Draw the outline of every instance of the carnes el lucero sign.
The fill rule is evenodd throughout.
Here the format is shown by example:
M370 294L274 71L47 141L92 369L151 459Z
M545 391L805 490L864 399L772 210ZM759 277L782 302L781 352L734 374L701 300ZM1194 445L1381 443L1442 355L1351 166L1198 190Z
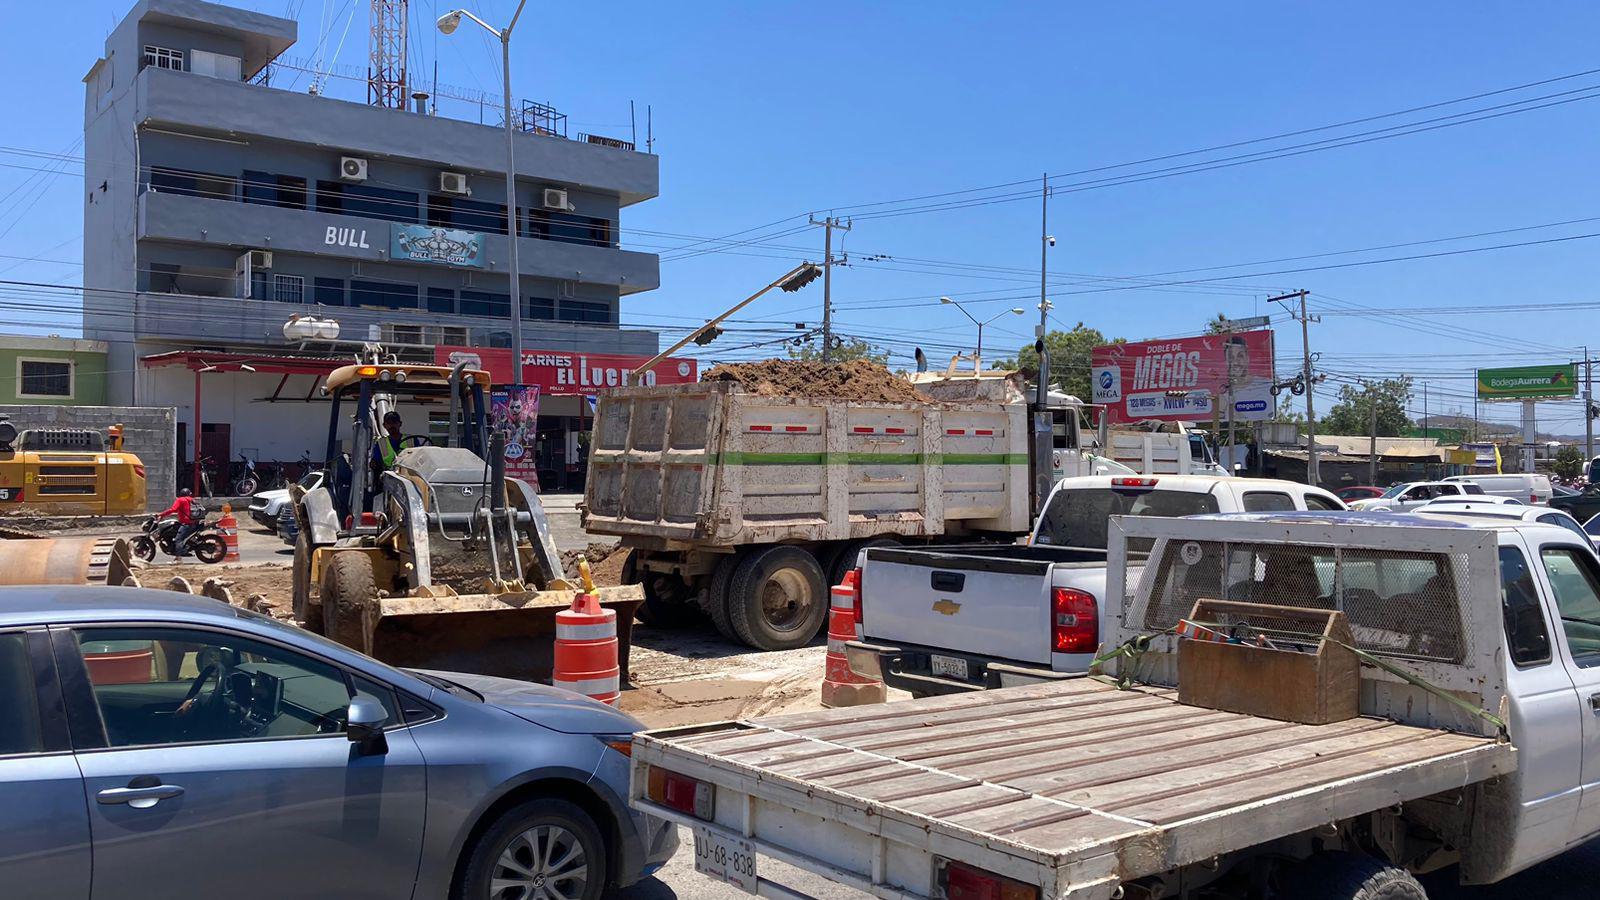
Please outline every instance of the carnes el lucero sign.
M537 385L545 395L582 395L627 384L629 373L647 361L650 357L632 355L553 352L541 350L524 350L521 382L526 385ZM510 381L511 350L503 348L461 347L437 347L436 364L452 365L464 359L487 370L494 383L502 384ZM646 386L687 383L699 380L696 360L685 358L667 358L642 377L640 383Z

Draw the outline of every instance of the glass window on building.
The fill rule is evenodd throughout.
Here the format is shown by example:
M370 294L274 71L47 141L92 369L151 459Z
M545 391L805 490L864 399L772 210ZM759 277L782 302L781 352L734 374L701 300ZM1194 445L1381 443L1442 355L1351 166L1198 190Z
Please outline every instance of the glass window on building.
M344 280L335 278L316 277L314 281L314 290L313 299L318 304L329 306L342 306L346 305Z
M304 303L305 289L305 280L303 276L283 274L274 274L273 279L271 299L277 302L300 304Z
M18 359L18 397L39 398L70 399L73 395L73 374L74 364L68 360Z
M460 294L460 311L461 315L508 318L510 314L509 294L462 290Z
M245 170L242 179L242 199L247 203L305 210L307 201L307 181L304 177L281 175L259 171Z
M571 322L581 322L607 324L612 323L609 303L574 300L563 300L561 306L561 320Z
M149 185L152 190L163 193L169 193L213 199L238 200L238 179L230 176L164 167L151 167Z
M554 321L556 318L555 299L531 297L523 299L524 307L523 313L524 317L531 320Z
M355 307L361 306L394 309L417 309L419 289L417 285L361 280L351 280L349 287L349 305Z
M427 308L429 312L440 313L455 313L455 293L454 289L431 287L427 289Z
M413 192L333 181L317 181L316 211L359 216L404 223L419 223L420 194Z
M151 67L180 71L184 70L184 55L183 51L151 45L145 45L141 67Z
M428 217L428 226L453 228L479 232L506 233L506 205L473 200L462 197L435 194L429 196Z

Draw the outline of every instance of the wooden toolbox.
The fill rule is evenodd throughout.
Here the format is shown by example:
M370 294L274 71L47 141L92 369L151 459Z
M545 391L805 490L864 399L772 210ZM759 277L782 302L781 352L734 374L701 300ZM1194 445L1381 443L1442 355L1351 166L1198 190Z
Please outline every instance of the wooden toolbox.
M1341 611L1204 599L1197 601L1188 618L1190 636L1182 636L1178 642L1179 701L1187 705L1314 725L1343 721L1359 716L1359 665L1348 623Z

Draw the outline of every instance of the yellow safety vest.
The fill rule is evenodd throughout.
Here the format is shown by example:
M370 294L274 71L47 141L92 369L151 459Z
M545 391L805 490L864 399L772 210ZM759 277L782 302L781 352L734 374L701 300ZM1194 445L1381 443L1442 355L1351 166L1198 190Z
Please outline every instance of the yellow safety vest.
M381 458L386 469L393 468L397 456L397 452L387 434L379 437L380 445L380 450Z

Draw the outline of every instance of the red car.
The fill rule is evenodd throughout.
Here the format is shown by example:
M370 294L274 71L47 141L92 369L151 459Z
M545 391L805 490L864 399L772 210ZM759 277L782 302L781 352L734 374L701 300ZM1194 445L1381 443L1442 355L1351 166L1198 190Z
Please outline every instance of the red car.
M1339 489L1335 492L1339 498L1348 504L1360 500L1377 498L1382 496L1386 489L1381 487L1365 486L1352 486Z

